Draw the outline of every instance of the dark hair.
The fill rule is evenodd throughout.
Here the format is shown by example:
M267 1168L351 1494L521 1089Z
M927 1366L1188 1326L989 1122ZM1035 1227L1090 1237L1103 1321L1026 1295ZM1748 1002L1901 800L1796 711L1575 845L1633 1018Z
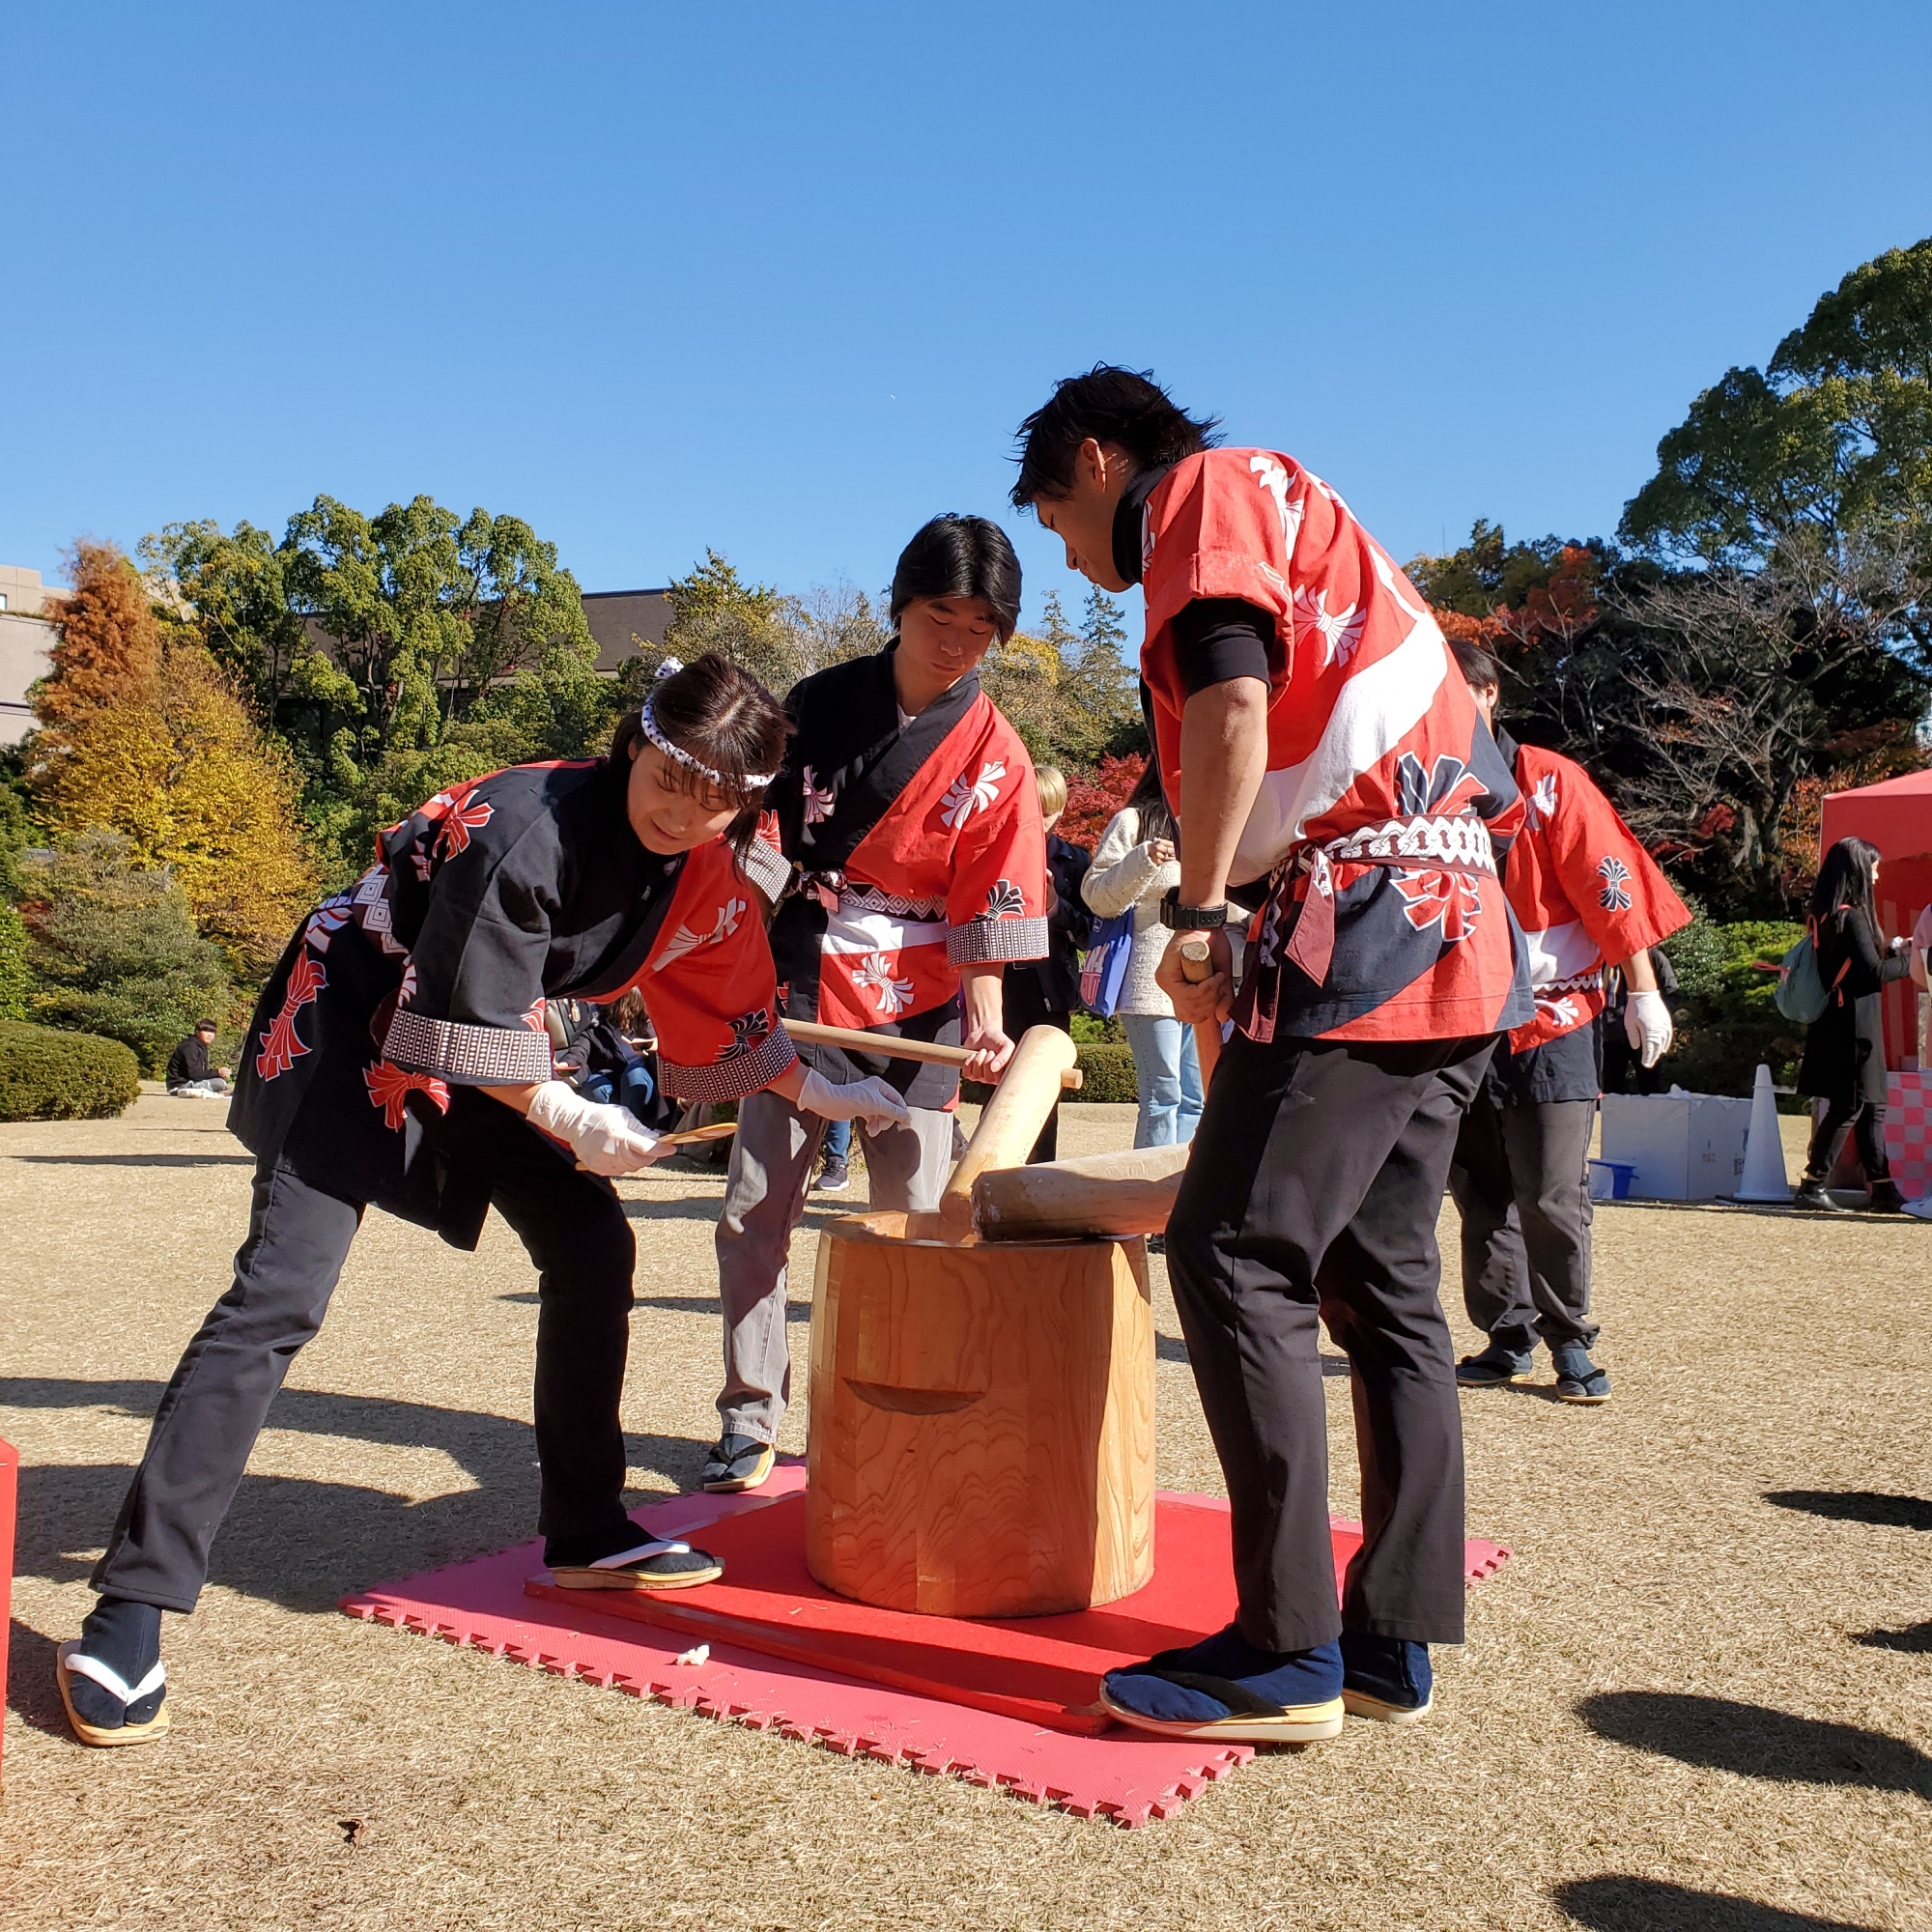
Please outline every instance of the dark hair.
M1877 920L1874 896L1874 872L1881 856L1877 847L1856 837L1837 840L1824 855L1808 904L1813 920L1822 920L1846 908L1861 913L1877 934Z
M1219 418L1193 419L1176 405L1148 370L1138 373L1102 362L1084 374L1059 381L1049 401L1025 418L1018 431L1020 473L1009 495L1015 507L1025 508L1040 498L1058 499L1071 493L1075 453L1087 439L1123 448L1140 470L1167 466L1212 446Z
M1003 644L1019 626L1022 570L1010 541L1000 527L984 518L947 513L933 518L918 531L897 559L890 594L890 616L895 628L905 609L916 601L952 597L981 598L994 611Z
M740 808L724 835L742 862L754 837L766 787L751 779L775 774L781 765L791 726L780 702L755 676L714 652L706 652L692 663L657 679L646 696L656 726L669 742L720 776L724 782L718 788ZM612 763L629 760L643 738L641 709L625 715L613 734L610 754ZM667 760L669 775L685 791L695 794L710 783L706 778L674 760Z
M1141 777L1127 800L1126 805L1137 811L1140 842L1156 839L1174 840L1176 836L1175 822L1165 796L1156 753L1150 755Z
M1451 638L1445 639L1467 684L1473 689L1496 688L1500 686L1500 668L1496 658L1485 646L1466 639Z
M194 1027L194 1032L206 1031L218 1032L217 1024L213 1019L204 1018L196 1021Z

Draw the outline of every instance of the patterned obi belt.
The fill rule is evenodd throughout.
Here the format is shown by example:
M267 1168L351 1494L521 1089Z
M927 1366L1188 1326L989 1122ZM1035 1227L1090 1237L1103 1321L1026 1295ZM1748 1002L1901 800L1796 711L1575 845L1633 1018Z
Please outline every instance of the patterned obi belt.
M1255 956L1243 979L1235 1012L1236 1025L1249 1037L1264 1042L1273 1037L1283 960L1292 961L1318 988L1327 981L1335 945L1337 894L1350 880L1336 876L1339 867L1386 867L1399 882L1427 882L1431 875L1497 876L1494 851L1487 824L1474 814L1417 815L1364 827L1323 842L1305 842L1293 848L1270 874L1268 894L1261 913ZM1294 907L1300 908L1285 947L1282 930Z

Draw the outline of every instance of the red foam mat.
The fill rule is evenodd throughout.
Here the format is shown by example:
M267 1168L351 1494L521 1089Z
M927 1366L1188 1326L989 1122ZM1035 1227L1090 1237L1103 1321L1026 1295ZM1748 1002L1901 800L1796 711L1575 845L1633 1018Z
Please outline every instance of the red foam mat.
M534 1543L344 1598L349 1614L487 1650L511 1661L882 1762L960 1778L1129 1827L1164 1816L1254 1755L1251 1747L1189 1745L1099 1728L1088 1713L1100 1670L1221 1626L1233 1612L1224 1503L1163 1493L1157 1520L1158 1574L1146 1590L1097 1611L981 1625L870 1610L817 1589L802 1568L802 1467L781 1467L762 1493L739 1497L682 1496L636 1513L639 1525L657 1536L695 1533L730 1562L730 1580L668 1597L557 1591L544 1577ZM1492 1573L1509 1553L1494 1544L1468 1545L1470 1578ZM1355 1525L1336 1524L1338 1566L1360 1541ZM711 1647L703 1664L679 1664L678 1655L700 1640ZM676 1626L640 1617L671 1607ZM696 1618L744 1619L744 1630Z

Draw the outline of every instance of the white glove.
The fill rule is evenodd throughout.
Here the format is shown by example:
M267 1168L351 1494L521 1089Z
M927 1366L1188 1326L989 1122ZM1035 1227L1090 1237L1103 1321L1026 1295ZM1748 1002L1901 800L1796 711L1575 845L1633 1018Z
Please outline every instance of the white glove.
M816 1070L807 1069L798 1104L801 1109L828 1120L860 1120L867 1132L875 1134L910 1124L909 1111L899 1094L876 1076L841 1085L830 1084Z
M1654 1067L1670 1047L1674 1037L1674 1026L1663 994L1653 990L1630 989L1625 1017L1626 1035L1631 1046L1640 1052L1642 1065L1646 1068Z
M571 1147L582 1168L604 1177L618 1176L639 1171L661 1157L660 1137L645 1127L622 1105L590 1103L562 1081L551 1080L539 1086L527 1111L528 1122Z

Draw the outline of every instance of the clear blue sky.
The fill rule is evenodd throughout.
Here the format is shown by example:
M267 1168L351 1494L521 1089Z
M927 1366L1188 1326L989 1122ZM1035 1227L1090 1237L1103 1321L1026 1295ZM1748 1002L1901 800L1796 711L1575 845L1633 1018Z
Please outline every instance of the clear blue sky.
M1608 532L1690 399L1734 362L1756 362L1857 262L1932 232L1932 8L1917 4L1440 5L795 4L116 6L14 5L0 18L0 559L53 571L76 532L133 542L170 519L244 517L273 528L322 491L368 509L414 493L527 517L590 590L660 583L715 545L759 580L880 585L911 529L943 507L999 516L1021 545L1031 615L1065 574L1057 545L1005 506L1010 430L1058 377L1103 357L1153 368L1185 405L1221 413L1234 440L1284 447L1328 476L1398 557L1458 539L1479 514L1520 535Z

